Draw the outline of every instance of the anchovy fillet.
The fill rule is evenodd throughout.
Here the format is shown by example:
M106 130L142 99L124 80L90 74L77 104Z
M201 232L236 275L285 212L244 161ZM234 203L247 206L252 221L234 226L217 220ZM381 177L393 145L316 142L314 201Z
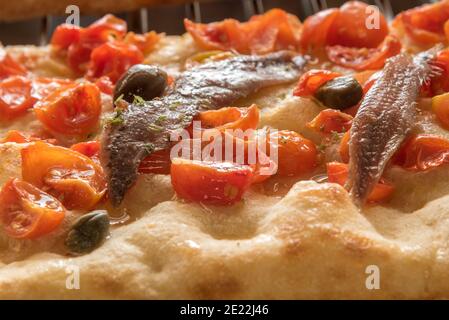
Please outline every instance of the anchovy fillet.
M137 169L142 159L153 152L167 148L170 144L169 137L171 132L185 128L190 124L194 116L202 110L215 109L228 106L237 100L246 96L264 87L291 82L298 78L306 62L302 57L290 52L280 52L263 56L239 56L226 60L208 63L189 70L180 75L172 89L163 97L142 103L132 104L119 115L118 121L114 121L107 125L103 138L102 149L102 162L108 175L109 198L112 204L116 206L120 204L126 192L133 184L137 178Z
M400 146L407 134L411 131L415 124L416 106L422 84L430 79L439 70L429 63L435 56L439 48L435 48L419 54L414 57L406 53L402 53L389 59L386 64L380 77L366 95L354 119L350 132L349 155L350 153L349 176L347 186L355 203L361 206L381 177L387 163Z

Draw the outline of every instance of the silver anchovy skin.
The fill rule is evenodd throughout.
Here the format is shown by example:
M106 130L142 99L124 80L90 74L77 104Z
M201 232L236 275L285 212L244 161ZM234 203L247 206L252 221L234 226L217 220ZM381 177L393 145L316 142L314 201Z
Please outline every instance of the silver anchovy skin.
M230 59L204 64L184 72L177 79L174 87L167 92L165 96L148 101L143 104L131 104L124 110L119 123L108 124L102 139L102 146L101 157L108 176L109 199L114 206L118 206L122 201L126 192L134 183L137 178L137 170L142 159L155 151L166 149L170 144L169 138L170 132L185 128L189 125L195 115L203 110L216 109L229 106L238 99L243 98L262 88L274 85L292 82L298 79L306 63L305 59L295 53L285 51L262 56L238 56Z
M389 160L398 149L408 133L412 130L415 125L416 106L422 84L438 73L438 68L429 63L435 56L440 47L438 46L413 57L407 53L402 53L389 59L386 64L380 77L366 95L354 119L350 133L349 153L350 157L347 187L354 202L358 205L362 205L381 177Z

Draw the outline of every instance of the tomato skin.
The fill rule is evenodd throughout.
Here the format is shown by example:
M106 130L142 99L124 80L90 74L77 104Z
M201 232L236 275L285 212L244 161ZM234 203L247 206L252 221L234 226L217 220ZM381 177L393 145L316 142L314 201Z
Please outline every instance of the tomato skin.
M4 231L11 237L19 239L34 239L50 233L59 226L64 218L66 211L62 205L58 200L39 189L28 183L17 179L9 179L0 192L0 220Z
M326 135L331 134L334 132L340 133L348 131L352 124L353 117L347 114L337 110L333 109L325 109L318 114L313 120L306 124L307 127L319 133Z
M108 76L112 83L115 83L122 75L127 70L134 65L143 62L144 57L141 51L134 45L116 41L114 42L108 42L94 49L91 54L89 68L88 66L87 76L90 80L104 76Z
M277 174L281 176L295 176L312 172L315 168L318 162L318 153L315 144L311 141L301 136L300 134L293 131L285 130L278 131L274 131L269 134L268 144L276 143L278 156L277 163L278 167ZM271 146L267 144L267 155L273 158L269 151Z
M445 164L449 163L449 141L443 138L434 135L426 134L411 135L402 145L396 154L393 160L394 164L398 165L407 170L414 171L424 171L441 166Z
M106 76L102 76L95 81L95 83L102 93L109 95L112 95L115 87L110 78Z
M183 20L186 29L201 48L205 50L234 50L240 53L249 54L263 54L283 49L294 50L298 49L300 38L301 24L295 16L291 15L280 9L272 9L261 15L254 16L247 22L242 23L233 19L226 19L220 22L215 22L207 24L195 23L187 19Z
M444 0L437 3L420 6L403 12L398 15L393 22L393 26L403 29L407 35L415 44L426 47L430 47L438 43L443 43L447 40L445 36L446 23L449 18L449 1Z
M343 136L340 142L339 149L339 154L341 158L341 159L344 163L348 163L349 161L349 147L350 135L350 131L347 131Z
M331 162L326 164L327 167L328 181L332 183L336 183L344 187L345 184L348 177L348 165L343 163ZM376 184L373 190L368 197L367 200L368 203L378 203L387 201L392 195L394 191L394 187L392 185L381 180L380 182Z
M71 209L89 210L93 208L102 198L106 190L106 180L104 172L102 168L97 162L78 152L62 147L55 146L42 142L35 142L21 150L22 158L22 176L24 180L47 192L60 200L66 208Z
M325 47L328 42L328 38L329 32L334 23L339 15L339 9L328 9L318 12L318 13L308 17L304 22L302 34L301 39L301 47L304 52L308 53L317 51Z
M248 166L222 162L218 163L212 162L205 162L181 159L177 158L172 160L171 169L171 173L172 185L178 196L189 201L199 202L212 205L231 205L240 201L245 191L247 190L251 183L253 175L252 169Z
M24 77L20 76L12 76L0 82L0 120L11 120L23 115L28 109L32 108L36 101L36 99L32 97L32 86L31 81Z
M438 75L432 78L428 86L424 85L423 90L425 95L432 96L446 92L449 92L449 49L439 51L433 63L433 64L441 69L442 71L441 75Z
M24 76L27 74L27 70L21 65L12 58L4 49L0 48L0 80L4 79L10 76Z
M70 136L75 136L86 135L92 132L99 123L101 111L101 104L100 91L96 85L88 82L83 82L67 86L54 91L48 96L37 103L34 108L37 117L48 130Z
M157 151L153 153L147 157L142 160L139 166L138 171L139 173L150 174L150 173L155 174L170 174L171 161L170 157L170 153L171 149L169 147L168 149Z
M367 49L369 48L357 48L340 46L340 45L326 47L327 56L331 62L344 67L360 71L369 69L374 70L383 68L386 60L391 57L400 53L402 47L400 41L394 36L387 36L382 44L377 48Z
M328 40L327 44L332 46L335 45L339 45L347 47L364 48L376 48L384 39L388 33L388 26L385 18L379 11L379 27L370 29L365 26L369 20L371 15L373 15L373 11L369 9L367 4L359 1L349 1L340 7L338 17L337 17L329 30Z
M133 32L128 32L124 38L124 42L127 43L132 44L139 48L140 51L145 55L152 51L157 43L159 42L160 38L160 37L155 31L151 31L144 34L136 34Z
M259 121L259 111L258 106L254 104L247 108L240 108L232 107L222 108L218 110L214 110L206 111L201 112L195 120L201 121L201 128L213 128L222 132L228 129L239 129L243 130L252 129L256 129L258 125Z
M82 142L75 144L70 147L70 149L78 152L90 158L99 158L101 144L97 141L89 141L85 142Z
M303 74L300 78L294 90L293 94L294 96L307 97L313 96L318 89L327 82L342 75L341 73L329 71L330 70L321 70L315 69L317 70L311 70Z
M446 93L441 95L435 96L432 99L432 109L436 116L439 122L445 129L449 130L449 93Z
M60 24L55 30L50 41L51 45L56 46L62 49L66 49L72 44L80 40L81 28L77 26L70 24Z

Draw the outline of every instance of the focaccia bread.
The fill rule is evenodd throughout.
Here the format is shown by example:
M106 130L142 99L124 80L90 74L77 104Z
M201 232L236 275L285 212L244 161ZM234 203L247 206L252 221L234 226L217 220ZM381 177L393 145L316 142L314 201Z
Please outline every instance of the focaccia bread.
M143 101L141 95L128 104L108 90L104 77L115 78L115 72L95 73L94 56L77 71L58 41L47 47L22 46L6 47L5 53L24 68L30 81L42 83L42 77L76 80L78 86L96 84L101 90L101 111L94 131L85 136L60 132L38 115L39 102L20 115L0 122L0 186L23 179L54 198L65 210L65 217L54 228L30 236L28 224L18 230L8 229L7 215L17 215L15 209L30 215L42 215L42 211L24 206L22 202L0 197L0 299L365 299L449 299L449 171L447 165L449 138L440 104L446 94L444 65L426 61L444 58L445 47L419 42L422 38L406 32L406 20L399 16L368 57L355 49L345 51L345 44L327 43L327 52L318 52L314 59L301 60L300 67L288 59L304 58L305 43L320 44L316 38L306 41L310 26L276 9L245 24L228 23L227 27L255 31L250 35L256 41L243 43L236 39L221 43L224 37L208 38L201 31L204 26L186 22L188 33L182 36L159 36L143 53L143 63L160 68L168 74L167 90L159 99ZM278 172L264 181L252 182L237 195L227 194L212 204L208 198L196 199L194 191L183 189L173 170L163 173L140 166L136 179L114 206L112 202L122 185L110 181L115 169L128 170L124 156L117 169L109 148L114 142L109 135L128 133L128 122L137 130L142 123L129 115L135 106L161 108L188 85L214 74L216 65L224 77L211 84L212 90L235 84L226 70L228 63L233 63L235 72L241 72L237 88L248 93L229 104L235 109L218 109L231 113L240 108L239 121L257 108L257 130L283 130L286 140L295 135L304 144L298 160L296 151L279 151ZM400 93L409 100L415 93L419 96L409 104L415 111L412 130L398 131L406 136L381 173L382 177L373 183L370 176L362 181L373 188L366 198L349 188L332 169L332 165L352 169L360 148L355 140L349 142L349 160L342 150L346 133L358 121L365 121L362 110L377 111L386 103L384 82L389 83L390 61L405 64L404 70L430 71L429 79L413 93L413 83L399 83L402 75L395 77ZM82 160L96 170L104 169L109 188L88 210L84 205L89 197L73 198L56 184L50 184L47 171L42 183L33 181L27 163L35 154L43 158L31 171L40 172L48 159L40 149L55 155L85 141L98 141L102 144L99 156L79 147L69 152L80 152ZM67 249L65 240L78 219L93 210L106 210L111 224L108 236L89 252L75 254ZM315 91L344 76L359 81L364 90L356 116L353 108L333 107ZM197 92L193 89L184 97L184 111L194 112L193 120L211 111L195 108ZM186 172L180 177L203 195L214 194ZM329 109L336 111L339 119L350 119L348 123L322 122ZM221 91L220 99L212 100L205 92L200 103L220 103L234 94ZM304 87L304 80L319 74L320 88ZM332 48L359 59L337 60L331 57ZM277 30L278 36L268 41L256 36L267 30ZM164 144L150 135L155 148L144 155L144 162ZM351 2L335 14L339 19L349 6L365 8L363 4ZM387 41L399 41L401 48L384 50ZM391 121L383 114L376 118L391 129ZM294 74L294 79L285 82L278 78L280 64L284 78ZM395 129L400 128L399 118L411 110L405 108L396 119ZM379 105L372 105L370 91L379 98ZM262 84L253 92L248 91L259 79ZM421 61L414 58L432 46ZM70 85L58 84L58 90L70 90ZM163 135L163 128L152 126L152 131ZM219 23L208 27L229 31ZM400 109L395 100L389 102L394 111ZM19 132L24 142L11 134L12 129ZM250 85L244 82L248 71L252 77ZM253 74L252 61L256 61L258 75ZM312 156L314 161L310 167L303 164ZM289 166L296 158L303 166ZM176 128L184 122L168 123ZM435 10L433 6L414 10ZM17 75L8 75L0 84ZM128 141L141 142L131 135ZM449 6L447 0L436 6ZM118 93L121 80L115 80ZM379 152L386 153L378 143Z

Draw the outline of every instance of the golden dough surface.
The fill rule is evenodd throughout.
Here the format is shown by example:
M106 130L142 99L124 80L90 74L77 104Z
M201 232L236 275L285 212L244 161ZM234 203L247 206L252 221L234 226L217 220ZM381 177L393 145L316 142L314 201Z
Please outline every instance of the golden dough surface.
M392 201L386 206L366 207L362 213L352 203L346 191L336 184L286 179L253 187L242 202L231 207L215 207L183 202L174 196L168 175L141 175L115 216L127 216L127 222L117 220L107 241L92 253L78 257L67 257L57 250L61 238L54 237L37 241L12 240L0 233L0 299L62 298L137 299L268 299L331 298L449 298L449 173L446 166L425 173L411 174L396 168L386 173L398 188ZM238 104L257 103L261 109L261 126L269 125L276 128L294 130L313 140L318 138L304 125L323 109L313 101L292 96L290 86L263 90ZM156 50L145 61L162 65L175 74L184 60L196 51L189 36L164 38ZM0 185L11 177L21 177L20 150L24 145L0 143ZM29 55L37 57L33 72L47 75L58 62L44 58L47 48L25 47L9 47L8 51L16 56ZM431 118L423 102L419 118L420 131L449 137ZM11 124L0 124L0 137L11 128L25 130L38 125L31 114ZM378 266L380 273L380 290L367 290L367 267ZM79 268L80 286L78 290L67 289L66 283L73 266ZM65 225L77 216L77 212L70 212ZM110 102L105 101L104 114L110 113Z

